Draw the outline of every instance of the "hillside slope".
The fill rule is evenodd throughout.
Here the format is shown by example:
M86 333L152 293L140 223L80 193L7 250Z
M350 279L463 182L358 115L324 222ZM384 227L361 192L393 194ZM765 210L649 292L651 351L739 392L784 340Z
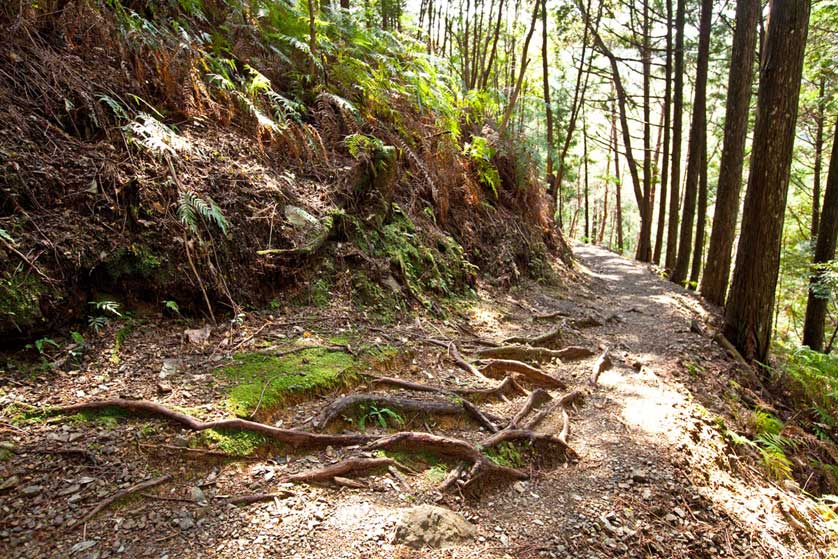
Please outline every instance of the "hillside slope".
M7 38L0 47L0 263L0 337L25 340L90 314L89 302L115 299L126 307L160 313L166 300L181 313L234 316L277 299L311 299L337 292L360 301L373 302L389 297L395 306L434 306L432 298L466 293L474 284L475 270L511 285L526 275L549 277L551 254L570 255L547 215L546 200L524 153L500 144L485 120L492 107L464 95L444 72L444 62L431 59L407 38L367 27L342 12L318 23L316 53L304 40L307 20L292 2L81 2L0 7L0 23Z

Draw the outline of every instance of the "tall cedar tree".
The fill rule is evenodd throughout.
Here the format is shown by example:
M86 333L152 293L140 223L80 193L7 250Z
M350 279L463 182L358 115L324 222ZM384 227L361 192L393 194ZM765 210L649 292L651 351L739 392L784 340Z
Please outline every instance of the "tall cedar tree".
M654 264L660 264L661 259L666 219L667 200L669 176L669 166L671 130L672 74L672 0L666 0L667 31L666 36L665 85L664 101L663 160L661 175L661 185L659 199L660 205L653 259Z
M835 258L836 244L838 240L838 123L836 123L832 151L823 204L823 209L818 230L813 263L815 270L810 280L810 287L807 304L803 336L803 344L816 351L824 351L824 331L828 300L817 290L818 284L822 281L824 273L823 265Z
M732 250L738 213L751 94L757 25L761 12L761 0L738 0L736 11L736 25L733 42L729 75L723 149L721 159L715 208L706 265L701 283L701 294L709 301L718 305L724 304L730 270Z
M712 0L702 0L702 5L699 29L699 39L693 112L689 140L687 169L685 182L684 203L676 262L670 278L674 283L683 284L687 279L691 254L693 250L693 231L701 163L701 152L706 133L706 90L709 59L709 47L713 4Z
M769 349L775 293L778 278L781 244L803 64L803 57L808 31L808 22L811 5L810 0L771 0L770 5L770 19L764 44L750 170L735 268L725 315L724 334L747 360L765 362Z
M665 269L671 274L676 262L679 217L681 154L683 110L684 50L685 13L686 9L685 0L678 0L676 9L675 32L674 68L673 101L672 164L671 171L669 217L667 233L667 242L665 262Z
M653 208L652 203L653 190L651 140L651 105L650 101L651 79L651 26L649 12L649 0L644 0L642 4L642 28L643 32L641 52L643 75L643 144L644 148L643 173L643 196L642 200L643 208L641 214L647 217L641 220L641 226L635 258L643 262L650 262L652 257L651 238Z
M545 108L547 139L547 148L546 171L548 184L554 184L553 169L553 151L554 147L553 128L553 117L550 97L549 74L548 45L547 22L548 18L547 13L547 0L541 0L542 22L542 49L543 93Z

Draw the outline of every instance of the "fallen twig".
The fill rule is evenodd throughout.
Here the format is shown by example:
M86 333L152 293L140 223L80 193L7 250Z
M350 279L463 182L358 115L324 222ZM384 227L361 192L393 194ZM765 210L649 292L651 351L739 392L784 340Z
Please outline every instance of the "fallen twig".
M115 493L102 501L77 521L72 523L69 527L73 527L86 522L103 510L119 499L136 492L142 491L166 482L173 478L169 473L163 476L138 483Z
M531 383L544 387L564 389L567 387L564 382L522 362L515 360L508 360L500 359L490 361L480 370L485 376L504 377L506 373L513 372L518 374L523 378Z

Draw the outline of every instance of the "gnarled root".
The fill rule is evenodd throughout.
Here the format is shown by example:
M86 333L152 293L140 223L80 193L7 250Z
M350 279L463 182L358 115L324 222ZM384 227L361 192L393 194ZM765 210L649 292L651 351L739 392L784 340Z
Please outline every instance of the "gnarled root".
M565 389L567 387L564 382L520 361L514 360L497 359L488 362L481 370L484 375L497 378L506 376L506 372L511 372L516 373L529 382L536 385L551 388Z
M561 326L557 326L545 333L537 336L531 337L516 336L505 339L503 343L510 344L524 344L536 347L548 347L548 345L556 340L561 338L562 329Z
M559 350L553 350L544 348L519 345L500 346L502 347L484 348L474 353L479 357L497 359L526 360L544 362L555 358L563 360L576 360L586 358L594 355L594 352L587 348L576 346L572 346Z
M166 418L194 431L201 431L209 429L226 429L258 433L270 439L296 447L348 446L365 444L375 439L375 437L361 434L337 435L314 433L290 429L283 429L243 419L231 419L203 422L191 416L178 412L156 403L143 400L114 399L89 402L56 408L49 410L53 413L65 415L72 414L82 411L115 408L134 413L151 415Z
M321 468L287 476L281 481L296 482L327 481L332 480L336 477L342 477L350 473L367 473L372 471L398 465L395 461L389 458L352 458Z

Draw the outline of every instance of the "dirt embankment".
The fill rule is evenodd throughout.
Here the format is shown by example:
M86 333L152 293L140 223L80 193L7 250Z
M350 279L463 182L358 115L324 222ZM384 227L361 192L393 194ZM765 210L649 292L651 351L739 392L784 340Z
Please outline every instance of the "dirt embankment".
M476 269L509 285L524 276L549 274L550 253L569 254L563 240L553 232L541 188L525 165L497 148L494 160L500 173L494 191L481 183L479 167L461 148L471 133L467 124L458 140L441 128L439 116L402 95L378 100L349 79L342 79L338 62L323 54L326 82L289 92L301 63L267 42L267 27L246 13L211 3L202 16L150 2L64 2L40 8L1 8L0 89L0 334L5 339L24 339L88 315L88 302L105 299L158 312L171 300L180 312L235 316L241 309L288 297L315 299L338 291L358 301L394 296L406 305L433 305L427 295L461 294L473 284Z

